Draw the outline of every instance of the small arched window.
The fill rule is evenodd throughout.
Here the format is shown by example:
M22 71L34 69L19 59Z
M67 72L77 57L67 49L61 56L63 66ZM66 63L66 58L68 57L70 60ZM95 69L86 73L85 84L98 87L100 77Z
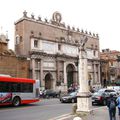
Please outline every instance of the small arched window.
M20 36L18 35L16 35L16 37L15 41L16 39L15 43L17 46L20 42Z

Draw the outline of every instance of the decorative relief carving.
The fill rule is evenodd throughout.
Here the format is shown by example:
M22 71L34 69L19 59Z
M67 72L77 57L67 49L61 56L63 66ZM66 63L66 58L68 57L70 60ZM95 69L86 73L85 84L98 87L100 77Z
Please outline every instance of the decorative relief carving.
M62 19L62 17L60 13L58 12L54 12L53 15L52 19L54 19L52 20L58 23L60 23Z
M43 63L43 67L46 68L55 68L55 63L52 61L44 61Z

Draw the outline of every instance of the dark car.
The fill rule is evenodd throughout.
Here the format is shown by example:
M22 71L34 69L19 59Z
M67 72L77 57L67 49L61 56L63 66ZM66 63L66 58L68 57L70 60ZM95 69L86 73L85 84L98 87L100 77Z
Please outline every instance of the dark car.
M61 96L60 95L60 91L55 91L51 89L46 89L48 90L44 90L43 95L44 98L48 98L52 97L53 98Z
M77 91L73 92L72 92L64 96L61 96L60 99L61 103L76 103L77 101Z
M101 89L97 92L93 93L92 98L92 104L98 103L96 104L106 105L107 104L107 100L110 96L110 94L111 94L115 95L113 96L117 98L117 92L115 90L111 89Z

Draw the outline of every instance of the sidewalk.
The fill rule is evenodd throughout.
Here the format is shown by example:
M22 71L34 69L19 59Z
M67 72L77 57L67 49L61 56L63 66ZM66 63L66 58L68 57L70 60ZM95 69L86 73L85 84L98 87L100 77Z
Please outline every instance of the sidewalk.
M108 108L105 106L103 107L101 107L93 109L93 113L92 113L87 116L82 119L84 120L102 120L100 119L105 120L109 120Z
M82 120L109 120L109 116L107 107L106 106L102 106L104 107L94 108L92 113L86 116L82 117ZM69 116L65 118L65 117L58 120L74 120L72 119L76 116L69 115ZM118 110L116 109L117 110L116 115L116 120L118 120Z

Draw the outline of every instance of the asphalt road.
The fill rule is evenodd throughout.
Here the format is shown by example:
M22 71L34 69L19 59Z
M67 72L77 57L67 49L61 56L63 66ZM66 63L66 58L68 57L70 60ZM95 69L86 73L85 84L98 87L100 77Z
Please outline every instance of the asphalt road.
M6 106L0 108L0 120L51 120L56 117L59 116L64 115L62 114L67 114L72 112L72 106L71 102L69 105L68 103L66 104L60 103L59 99L44 99L40 102L36 103L27 105L23 105L18 107Z

